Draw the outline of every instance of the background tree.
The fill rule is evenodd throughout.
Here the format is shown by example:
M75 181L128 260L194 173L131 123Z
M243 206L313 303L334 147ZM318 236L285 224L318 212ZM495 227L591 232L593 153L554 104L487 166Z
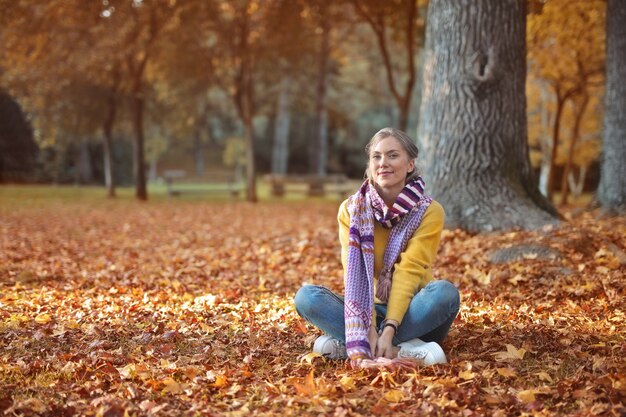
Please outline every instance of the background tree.
M604 135L604 145L601 169L601 178L598 193L598 200L604 209L611 212L626 212L626 145L626 81L626 9L626 2L618 0L609 0L608 4L606 29L607 35L606 47L607 57L605 112Z
M539 193L532 175L528 154L525 100L525 3L517 0L488 0L477 3L433 0L429 3L423 87L418 138L424 157L425 180L432 194L446 207L446 222L449 227L459 227L472 231L485 231L518 227L527 229L536 228L556 220L556 213Z
M34 176L38 147L34 140L33 135L32 128L20 106L14 99L5 92L0 89L0 182L7 181L20 181L33 180Z
M425 1L411 0L398 0L381 2L375 0L369 1L350 0L360 18L364 20L374 33L378 47L383 60L388 87L392 94L398 109L397 127L403 131L407 130L412 99L417 78L417 67L416 63L418 50L423 46L423 40L424 20L419 17L419 7ZM402 46L396 49L397 44Z
M587 110L584 98L603 84L604 59L604 31L605 5L603 0L576 1L564 0L549 0L541 7L536 9L534 13L529 14L527 35L529 68L532 77L544 80L552 89L555 99L554 113L552 118L551 139L546 157L542 162L543 167L542 172L545 176L546 194L550 200L556 187L556 168L561 142L565 142L562 135L564 114L567 104L571 101L579 113L579 126ZM565 158L565 168L566 174L561 185L567 194L567 175L571 168L571 159ZM577 139L570 138L569 145L575 147Z

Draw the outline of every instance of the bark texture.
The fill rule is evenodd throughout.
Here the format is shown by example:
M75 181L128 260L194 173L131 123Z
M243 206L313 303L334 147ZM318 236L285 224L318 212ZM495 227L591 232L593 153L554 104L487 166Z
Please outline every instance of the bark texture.
M539 192L533 178L528 155L525 86L526 65L525 32L525 1L521 0L431 0L429 5L423 87L418 138L423 158L424 177L431 193L446 209L446 227L458 227L474 232L515 228L532 229L557 221L557 212Z
M607 12L607 45L605 109L603 158L601 168L601 178L598 193L598 199L601 205L606 211L626 213L626 80L626 2L622 0L609 0Z

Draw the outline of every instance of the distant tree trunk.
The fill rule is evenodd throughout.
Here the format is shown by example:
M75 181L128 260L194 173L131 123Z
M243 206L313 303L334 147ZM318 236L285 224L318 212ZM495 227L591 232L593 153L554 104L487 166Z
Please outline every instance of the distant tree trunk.
M550 158L550 151L549 146L550 140L547 136L542 134L540 137L540 147L542 152L542 156L539 181L539 189L542 195L546 197L548 196L548 179L551 167ZM541 126L546 128L546 131L550 124L550 116L549 109L547 104L549 99L549 92L545 83L541 82L541 103L544 103L541 107Z
M77 183L84 184L90 183L93 179L93 169L91 161L91 155L89 147L89 144L87 140L81 140L79 146L78 160L77 167Z
M575 148L580 135L580 126L589 101L589 96L586 92L582 95L580 104L574 103L575 118L568 153L568 157L563 171L561 185L561 197L560 204L564 205L567 204L569 191L568 182L572 165Z
M622 0L609 0L607 9L606 80L604 134L604 142L600 182L598 192L598 200L602 208L609 212L626 213L626 158L626 17L626 3Z
M134 133L134 146L133 151L134 173L136 190L135 193L136 198L143 201L147 200L147 186L146 181L144 133L143 119L144 103L143 92L141 86L141 75L137 75L135 82L135 88L133 89L132 106L132 122Z
M272 151L272 173L283 175L287 173L287 168L289 153L289 134L291 119L291 88L292 80L290 76L284 76L281 82L279 96L277 106L277 113L275 125L273 146Z
M246 148L246 199L250 202L258 202L256 190L256 175L253 124L254 109L253 70L253 55L249 44L250 26L249 16L247 10L250 1L245 1L239 12L238 24L237 54L239 62L235 84L235 100L240 118L243 124L244 132L244 140Z
M584 165L579 167L579 175L578 181L576 181L572 172L569 173L568 180L570 189L573 195L577 197L581 195L583 191L585 182L586 176L587 167Z
M327 18L327 5L321 5L321 12L320 21L322 28L321 39L318 60L318 68L316 92L315 120L314 125L314 137L311 155L310 171L315 174L320 175L326 175L326 166L328 154L328 120L327 97L329 70L330 40L330 19Z
M113 147L112 131L116 115L117 105L115 94L115 92L112 88L107 99L107 113L103 123L103 146L104 168L105 183L107 190L107 198L113 198L116 196L114 176L113 173L113 163L112 159Z
M514 228L533 229L557 221L556 211L539 192L533 178L528 153L525 90L526 59L525 36L525 2L520 0L453 1L442 0L431 0L429 6L423 88L418 138L425 156L425 179L430 193L442 203L446 211L446 226L458 227L474 232Z
M556 161L558 153L558 147L560 140L560 125L565 104L566 101L561 94L559 89L557 87L556 92L557 98L554 121L553 128L551 152L549 162L549 168L546 187L547 194L546 195L549 201L552 202L553 200L554 187L556 171Z
M194 156L196 176L201 178L204 174L205 167L204 154L204 150L200 134L197 130L194 135Z
M158 176L158 157L154 157L154 158L150 160L148 172L149 172L148 177L149 181L153 182L157 180Z

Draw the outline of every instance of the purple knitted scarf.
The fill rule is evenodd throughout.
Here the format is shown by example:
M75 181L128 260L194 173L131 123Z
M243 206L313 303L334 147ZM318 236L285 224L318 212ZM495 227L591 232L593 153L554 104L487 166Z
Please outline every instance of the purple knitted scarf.
M385 227L391 229L383 260L383 267L376 286L376 297L386 303L389 296L394 266L399 256L405 249L408 241L419 226L426 210L432 201L432 198L424 194L424 181L419 177L406 184L393 206L388 208L373 186L366 180L355 194L349 197L347 204L350 217L350 225L345 276L345 305L344 310L346 347L349 358L353 360L372 358L372 353L368 338L369 328L371 324L374 301L374 218Z

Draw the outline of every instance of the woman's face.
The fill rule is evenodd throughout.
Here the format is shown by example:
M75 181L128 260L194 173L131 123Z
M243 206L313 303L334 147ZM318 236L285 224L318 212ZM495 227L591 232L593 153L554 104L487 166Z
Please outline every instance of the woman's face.
M383 190L401 190L405 184L406 175L414 169L414 160L410 159L408 154L400 142L394 137L390 136L379 141L370 151L368 168L370 172L370 176L374 183Z

